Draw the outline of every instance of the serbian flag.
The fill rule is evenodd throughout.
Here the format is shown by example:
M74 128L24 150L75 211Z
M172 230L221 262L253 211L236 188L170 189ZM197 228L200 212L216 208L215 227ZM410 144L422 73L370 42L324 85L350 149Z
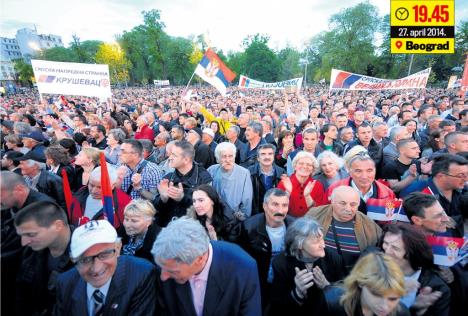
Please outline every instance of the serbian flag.
M409 222L409 220L402 206L402 199L377 199L369 198L367 201L367 216L372 219L376 221L387 222L392 222L396 221Z
M114 217L113 196L112 189L106 162L105 157L103 152L101 152L100 155L101 177L101 181L102 199L104 215L111 224L114 225Z
M213 86L224 96L226 95L226 90L228 85L236 76L236 74L226 66L216 53L210 48L208 49L200 62L195 69L195 73L201 78Z
M467 254L461 255L461 250L464 244L464 239L462 238L447 237L437 236L427 236L426 238L429 244L431 245L434 257L434 264L450 267L462 259L467 256Z

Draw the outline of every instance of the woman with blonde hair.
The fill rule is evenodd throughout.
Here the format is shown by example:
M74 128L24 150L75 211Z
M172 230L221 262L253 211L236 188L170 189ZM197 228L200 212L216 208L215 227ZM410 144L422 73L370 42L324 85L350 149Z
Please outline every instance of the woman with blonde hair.
M121 226L118 231L118 235L122 238L122 246L121 255L128 255L146 259L153 263L154 263L154 259L151 253L152 246L161 229L161 228L154 223L154 219L156 211L151 202L143 199L134 199L124 208L124 216L123 227Z
M404 275L397 263L388 255L378 252L371 252L360 258L352 270L349 276L345 278L343 287L331 289L327 292L326 297L329 309L329 315L363 316L369 316L373 315L382 316L396 316L411 315L404 305L400 303L400 299L406 294Z
M93 147L86 147L82 148L78 155L76 156L74 164L75 164L75 172L76 176L75 181L75 187L78 191L82 186L87 186L91 172L98 166L100 165L100 150Z

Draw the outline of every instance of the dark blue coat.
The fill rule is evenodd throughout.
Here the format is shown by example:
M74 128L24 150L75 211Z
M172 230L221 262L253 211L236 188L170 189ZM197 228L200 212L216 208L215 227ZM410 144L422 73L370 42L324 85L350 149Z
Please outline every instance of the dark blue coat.
M213 257L209 273L204 303L203 316L217 316L230 315L257 316L262 314L261 305L260 288L256 261L237 245L220 241L212 241ZM190 283L178 284L172 279L162 282L159 277L160 271L158 274L158 314L163 315L192 316L196 316L192 298Z
M134 316L139 315L155 315L156 290L155 286L156 267L146 260L129 256L120 256L118 259L117 267L112 278L103 309L103 315L130 315ZM57 300L55 308L54 315L79 316L84 316L88 314L86 287L86 283L79 274L76 268L75 268L60 275L57 286Z

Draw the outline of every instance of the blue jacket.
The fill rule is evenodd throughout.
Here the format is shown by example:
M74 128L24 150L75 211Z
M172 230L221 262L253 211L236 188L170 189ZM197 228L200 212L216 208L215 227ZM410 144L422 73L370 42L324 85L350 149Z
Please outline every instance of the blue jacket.
M204 303L203 312L203 316L217 316L232 315L255 316L262 315L261 306L260 288L256 261L237 245L221 241L212 241L213 257L208 277L207 285ZM190 283L178 284L172 279L161 281L158 271L158 303L157 310L160 315L196 316L192 298Z

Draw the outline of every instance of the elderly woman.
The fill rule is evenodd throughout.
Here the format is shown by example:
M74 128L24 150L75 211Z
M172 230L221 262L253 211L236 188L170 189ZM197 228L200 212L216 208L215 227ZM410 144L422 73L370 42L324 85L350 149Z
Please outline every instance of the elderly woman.
M75 171L76 175L74 188L79 189L83 186L86 186L88 183L90 174L100 163L100 151L97 149L92 147L83 148L76 157L75 160Z
M323 186L318 180L314 180L312 176L318 168L318 162L312 154L301 150L294 158L292 162L294 173L289 177L284 176L278 185L278 188L290 193L289 215L296 217L301 217L312 207L327 204L327 200Z
M345 279L343 288L336 288L333 292L329 288L326 297L328 305L328 315L349 316L372 315L384 316L393 315L397 316L410 315L409 311L400 303L400 299L406 294L404 275L398 265L390 256L379 253L370 253L360 258L351 272L351 274Z
M134 137L136 139L147 139L151 141L155 140L154 139L154 131L148 126L148 122L146 116L144 115L140 115L137 120L137 127L138 127Z
M315 175L314 179L318 180L323 186L325 191L327 190L330 185L336 181L346 178L348 174L344 168L344 160L331 151L323 151L317 158L320 170L320 172Z
M285 251L277 255L272 261L273 275L273 280L271 292L271 304L270 315L325 315L326 309L324 291L330 284L344 278L343 263L341 257L335 253L326 249L322 230L319 224L310 217L303 217L294 221L287 229L285 240Z
M234 144L227 142L219 143L215 150L215 156L218 163L209 167L207 171L209 172L213 179L212 185L220 196L225 205L225 215L230 219L234 218L241 221L250 216L253 196L253 191L251 179L249 171L235 163L236 152L236 148Z
M118 231L119 236L122 238L122 246L121 255L128 255L146 259L153 263L154 263L154 258L151 253L151 249L154 242L161 229L161 228L154 223L154 218L156 211L151 202L141 199L137 199L130 202L124 209L124 219L123 224Z
M68 215L70 224L75 225L79 225L85 223L90 220L102 219L105 216L102 203L101 171L101 167L96 167L90 174L89 179L89 183L76 192L73 197L71 206ZM118 176L117 171L114 167L108 165L108 170L113 196L114 216L114 222L113 224L116 229L122 225L124 218L124 210L131 200L130 196L121 190L116 184Z
M416 315L439 315L444 316L449 315L450 299L451 294L450 289L447 285L437 274L437 268L433 263L433 255L431 247L428 243L423 233L414 226L406 223L396 223L384 226L384 233L381 242L381 246L384 252L391 257L400 267L404 275L407 287L407 294L401 298L401 302L408 308L415 312Z
M114 129L112 129L108 132L107 137L107 143L109 145L105 148L104 153L107 161L112 164L117 165L119 161L120 151L120 145L122 142L126 137L125 132L122 130L118 128Z
M193 205L187 210L187 216L198 220L206 230L211 240L229 240L229 235L232 225L228 225L231 221L226 216L224 212L224 206L221 201L218 194L212 186L207 184L203 184L194 189L192 196Z

